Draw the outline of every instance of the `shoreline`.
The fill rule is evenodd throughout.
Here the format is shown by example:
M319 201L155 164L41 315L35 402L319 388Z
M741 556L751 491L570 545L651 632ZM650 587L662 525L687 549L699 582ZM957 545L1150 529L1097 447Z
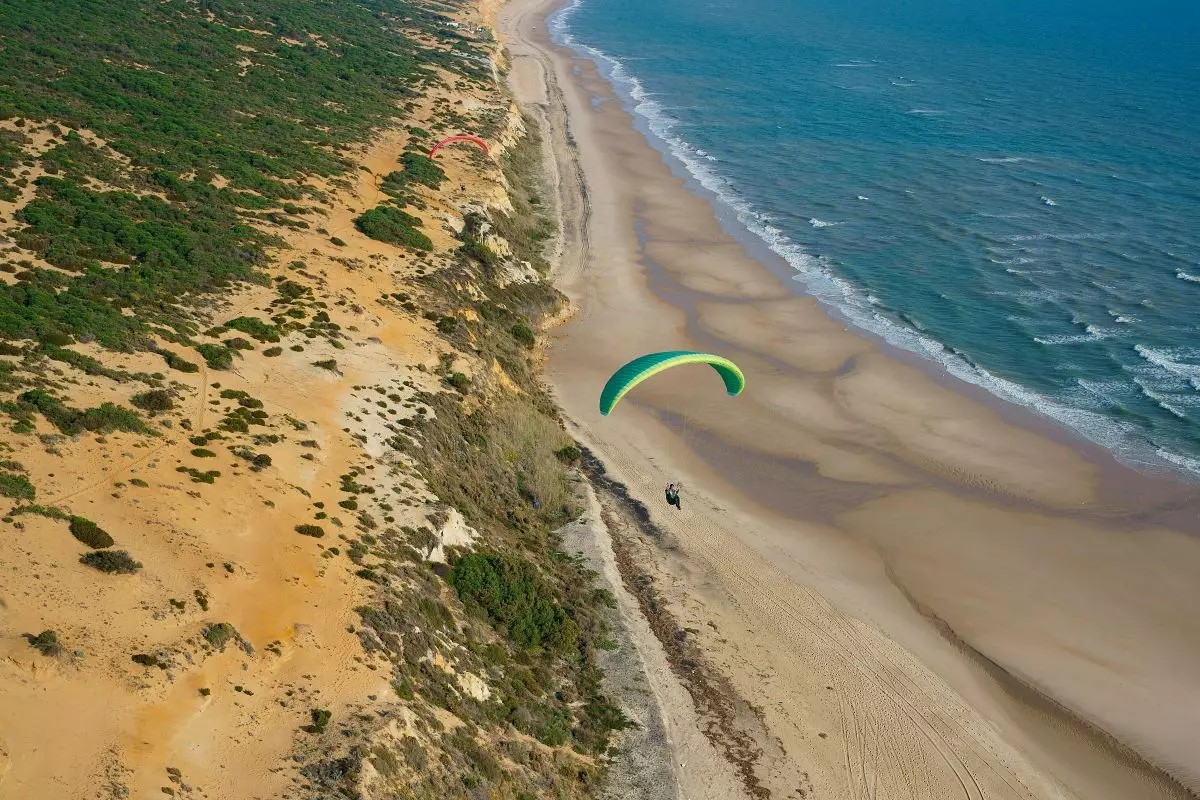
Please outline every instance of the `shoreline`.
M950 691L936 700L952 707L955 690L986 723L999 728L1019 759L1029 756L1020 785L1039 784L1032 776L1055 775L1050 787L1083 796L1120 797L1127 788L1161 797L1183 796L1151 768L1122 762L1084 731L1055 732L1062 720L1038 723L989 679L945 644L912 606L926 604L969 648L1081 719L1118 718L1096 728L1155 728L1155 719L1139 718L1128 708L1087 708L1094 697L1075 695L1067 702L1054 691L1074 666L1058 652L1031 653L1016 629L1018 587L992 597L1012 604L1005 618L981 618L958 606L983 601L968 589L981 578L998 585L1001 578L976 562L956 585L930 575L930 561L952 531L928 535L928 528L947 516L1000 516L959 558L998 555L986 550L1024 514L1025 527L1053 534L1078 523L1079 507L1088 512L1073 545L1099 535L1110 554L1121 550L1121 533L1098 526L1124 523L1128 531L1194 518L1193 501L1176 487L1150 477L1133 482L1126 467L1104 464L1099 453L1070 442L1074 434L1024 422L1011 406L976 387L991 403L921 375L916 401L927 400L942 416L909 408L901 421L919 429L914 433L875 409L869 422L891 434L891 443L860 435L853 443L821 441L821 435L796 436L795 403L778 391L784 378L814 383L807 412L821 411L826 424L846 422L829 403L846 374L874 371L868 390L914 382L912 366L889 351L842 329L810 299L779 291L777 274L746 257L745 244L727 236L710 202L693 193L679 201L687 186L631 124L623 104L584 104L579 96L613 98L612 89L588 61L545 40L546 4L524 3L501 11L509 20L536 13L517 37L517 60L538 51L554 68L551 78L565 95L575 159L585 177L591 228L606 235L574 238L574 265L559 274L560 286L577 305L578 315L552 336L547 376L581 436L628 485L634 496L654 502L658 484L683 474L691 507L675 529L685 561L691 558L691 574L677 575L660 568L660 576L694 588L705 556L691 527L712 527L715 546L741 550L756 576L763 569L788 577L784 591L828 597L836 611L886 634L889 644L919 655ZM610 346L639 339L677 344L705 335L750 354L769 400L744 412L764 419L731 423L729 408L703 398L674 419L688 419L682 437L670 427L670 394L653 387L623 403L624 420L598 428L586 391L613 358L599 345L597 316L615 313ZM1154 759L1193 781L1168 729L1160 730ZM1194 563L1194 546L1180 531L1167 531L1156 558L1168 552ZM694 211L703 204L708 213L684 221L662 212L668 194ZM802 306L802 333L822 339L815 347L795 347L798 314L782 314L780 306ZM736 269L713 263L702 250L742 251ZM613 150L638 163L640 181L612 164ZM789 740L788 757L823 762L823 756ZM1098 578L1076 574L1063 581L1065 594L1074 586L1095 589ZM956 438L929 429L948 426L961 436L972 425L989 435ZM1099 631L1089 631L1091 650L1102 651L1109 645ZM794 510L780 499L800 489L806 502ZM763 458L782 476L764 488ZM703 394L703 381L680 377L685 391ZM773 334L783 344L764 353L763 334ZM718 642L702 642L714 661L724 651ZM1065 618L1039 632L1063 636ZM1177 662L1195 663L1195 651L1173 653ZM605 261L604 286L597 287L595 263ZM546 118L558 114L544 85ZM835 786L837 768L813 782ZM694 295L680 307L671 304L671 293ZM896 548L894 539L906 537L919 548ZM704 598L707 613L718 608L721 598ZM691 241L663 236L665 230L690 234ZM921 436L939 439L937 447L922 447ZM1053 576L1069 551L1045 569ZM737 599L737 587L722 585L718 590ZM807 463L787 445L802 443ZM673 602L685 603L690 591L679 589ZM654 261L658 287L646 283ZM1010 447L1002 442L1015 431L1020 440ZM892 525L899 511L908 511L908 520ZM568 175L573 165L558 163L555 170ZM763 434L775 430L787 433L771 441ZM628 308L625 329L616 310ZM762 323L762 311L774 312L769 325ZM720 421L697 429L696 419ZM971 459L972 451L984 450L985 459ZM1037 547L1023 557L1037 562ZM768 727L783 725L768 713ZM580 267L589 257L593 274ZM703 574L702 583L722 583ZM1110 489L1125 484L1121 497ZM1053 796L1034 792L1010 796ZM729 468L739 457L750 462ZM819 497L817 514L808 506ZM1029 445L1034 455L1016 452Z
M1124 435L1093 438L1066 420L1067 415L1096 413L1070 407L1019 384L996 376L953 350L945 362L917 345L907 346L855 318L827 292L820 291L811 278L768 241L768 232L758 231L743 215L756 215L750 207L739 208L737 199L709 186L708 182L678 149L694 147L683 139L679 148L655 129L655 119L637 110L641 102L635 93L646 91L635 75L617 79L614 73L626 66L611 55L587 46L574 47L557 34L550 41L598 65L602 58L608 67L597 69L648 144L659 153L673 176L681 180L688 192L708 201L722 231L741 245L748 255L772 273L784 286L801 285L794 294L816 298L824 313L856 335L871 342L891 358L917 368L951 390L986 405L1007 421L1087 453L1089 460L1151 478L1200 490L1200 472L1183 464L1195 461L1188 456L1172 453L1169 459L1147 442L1133 442L1124 450L1118 445ZM549 18L574 12L580 0L567 0L547 13L547 30L555 28ZM888 321L902 336L911 340L925 339L941 347L942 343L919 332ZM807 259L820 260L806 249L789 241L786 247L797 249ZM572 37L564 23L558 23L567 37ZM979 373L977 381L960 372ZM1053 407L1054 413L1042 410L1041 406Z

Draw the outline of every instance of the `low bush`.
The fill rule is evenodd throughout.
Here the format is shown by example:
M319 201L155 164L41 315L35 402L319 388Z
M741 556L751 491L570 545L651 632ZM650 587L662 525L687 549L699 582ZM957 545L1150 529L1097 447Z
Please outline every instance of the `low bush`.
M312 722L309 724L301 726L301 730L311 734L319 734L325 731L332 717L331 711L323 709L312 709L310 713Z
M71 516L68 526L70 533L79 541L95 550L99 550L110 547L114 544L113 538L93 521L79 516Z
M19 396L20 405L39 412L65 435L75 435L88 431L102 433L117 431L149 434L150 430L136 412L112 403L105 403L98 407L81 411L67 406L59 399L40 389L33 389Z
M233 354L226 346L208 343L197 345L196 349L204 359L209 368L217 370L227 370L232 366L233 360Z
M211 646L220 651L224 651L227 644L232 640L239 636L234 626L226 622L208 624L202 631L202 636Z
M134 574L142 567L141 563L133 559L127 551L100 550L94 550L87 553L80 558L80 562L105 573L118 574Z
M249 335L261 342L278 342L280 338L278 327L270 325L255 317L243 316L224 323L224 327L240 331Z
M31 647L35 648L43 655L49 657L53 657L61 655L64 650L59 640L58 635L55 630L46 630L35 636L30 634L24 634Z
M371 238L381 241L423 251L430 251L434 248L428 236L416 229L421 223L420 219L392 205L379 205L356 218L355 223L360 231Z
M13 473L0 473L0 496L21 500L34 500L36 493L35 487L25 475Z
M130 399L130 403L136 407L148 412L155 413L168 411L174 408L175 403L171 392L163 389L153 389L133 395Z
M167 350L160 350L159 352L164 358L168 367L175 370L186 373L194 373L199 371L199 366L194 363L182 358L175 353Z
M546 584L533 564L515 557L497 554L471 553L455 560L447 578L465 604L481 609L494 626L522 648L538 647L557 652L568 652L574 648L579 629L555 601L553 592Z
M514 339L527 348L532 348L536 341L536 336L533 330L527 325L523 323L517 323L511 327L510 332Z
M324 530L320 526L309 524L302 524L295 526L295 531L299 534L316 538L322 538L325 534Z

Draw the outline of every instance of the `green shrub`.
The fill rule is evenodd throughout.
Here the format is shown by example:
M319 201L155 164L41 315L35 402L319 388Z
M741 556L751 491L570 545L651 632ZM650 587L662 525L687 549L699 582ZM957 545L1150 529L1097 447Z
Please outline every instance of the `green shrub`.
M216 457L216 453L210 450L203 448L195 448L190 451L191 455L198 458L209 458Z
M362 233L374 239L423 251L432 251L433 245L429 237L415 228L421 225L420 219L392 205L380 205L359 216L355 221L356 226Z
M130 399L131 404L140 409L153 413L163 412L171 410L175 405L172 392L161 389L153 389L133 395Z
M461 393L465 393L470 384L470 380L464 373L456 372L446 378L446 383Z
M94 550L87 553L80 558L80 562L103 572L115 574L135 574L143 565L135 560L125 551L101 550Z
M173 352L165 350L159 350L169 368L185 373L194 373L199 371L199 366L194 363L184 359Z
M446 180L445 172L438 166L436 162L425 155L411 151L406 151L400 158L404 176L406 181L419 183L434 189L438 189L442 182Z
M299 534L316 538L323 538L325 534L324 530L320 526L309 524L302 524L295 526L295 531Z
M57 634L55 630L46 630L35 636L30 634L23 634L32 647L40 651L43 656L54 657L61 655L64 651Z
M567 652L574 647L579 630L554 599L553 594L532 563L514 557L496 554L472 553L455 560L447 578L464 603L481 609L492 624L515 643L524 648L538 647L557 652Z
M536 336L533 330L527 325L523 323L517 323L512 326L510 330L511 335L521 344L528 348L532 348L536 341Z
M337 361L334 359L327 359L321 361L313 362L313 366L335 372L337 371Z
M171 666L170 662L163 659L155 655L142 653L133 655L131 659L133 662L146 667L154 667L163 670L168 670Z
M322 709L311 709L311 724L301 726L301 730L311 734L319 734L325 731L332 717L331 711Z
M225 327L243 332L262 342L278 342L280 338L277 326L269 325L256 317L242 316L224 323Z
M74 435L88 431L102 433L117 431L140 433L150 433L144 422L134 411L107 402L98 407L82 411L65 406L59 399L40 389L35 389L23 393L19 398L21 404L28 408L35 409L41 413L64 434Z
M226 346L208 343L197 345L196 349L204 359L209 368L217 370L226 370L230 368L233 362L233 354Z
M262 352L265 357L276 357L282 354L282 348L278 346L274 346L266 349Z
M248 351L252 351L256 348L249 340L243 337L232 337L223 341L223 344L231 351L243 350Z
M13 499L24 500L34 500L36 493L35 487L24 474L0 473L0 495Z
M224 650L229 641L238 637L238 634L234 626L226 622L208 624L202 631L202 636L211 646L220 651Z
M347 244L344 240L336 236L330 237L330 242L336 246L343 247Z
M70 533L79 541L95 550L99 550L110 547L114 544L113 538L93 521L77 516L71 516L68 526Z
M578 447L573 445L569 445L553 452L555 457L565 464L575 464L581 459L582 454Z

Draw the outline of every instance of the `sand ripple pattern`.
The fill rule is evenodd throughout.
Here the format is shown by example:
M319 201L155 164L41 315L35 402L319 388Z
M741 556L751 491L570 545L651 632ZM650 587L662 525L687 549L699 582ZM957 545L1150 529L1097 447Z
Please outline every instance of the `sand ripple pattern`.
M747 547L703 508L703 501L696 499L669 526L683 551L700 562L712 582L728 591L745 625L760 641L787 642L786 652L777 652L776 670L784 672L789 696L748 697L749 701L769 706L783 702L788 717L798 699L825 707L810 710L806 716L836 720L837 728L828 734L841 740L837 757L819 765L807 762L815 753L792 754L796 769L810 772L817 796L865 800L956 800L1069 798L1075 795L1042 773L1000 735L999 731L910 653L870 624L843 613L818 593L791 580ZM637 495L657 484L615 449L602 446L598 447L615 478L628 480ZM797 689L796 684L823 683L833 688L822 695ZM784 723L768 716L768 727Z

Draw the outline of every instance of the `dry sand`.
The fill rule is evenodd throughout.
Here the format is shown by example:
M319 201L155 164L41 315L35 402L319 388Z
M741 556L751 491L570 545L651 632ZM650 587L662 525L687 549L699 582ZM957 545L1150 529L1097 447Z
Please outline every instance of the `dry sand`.
M401 248L369 239L354 228L353 217L381 200L377 178L395 169L410 134L401 129L384 131L357 156L363 167L342 186L328 186L332 206L305 231L273 229L287 244L274 255L284 274L312 287L346 335L337 350L323 338L286 340L278 358L250 352L229 371L174 372L152 353L122 354L78 346L107 366L137 372L167 372L179 399L158 439L127 434L59 436L40 418L37 436L0 439L3 457L21 462L37 488L37 502L95 520L144 565L136 576L107 576L78 562L83 547L68 534L64 522L26 513L5 526L0 576L0 798L162 797L237 798L289 796L298 767L293 752L331 751L342 742L336 726L391 703L390 664L365 653L354 630L371 585L353 575L354 564L325 550L342 544L330 519L322 540L296 534L295 524L313 521L319 502L353 532L354 515L337 509L339 478L352 468L395 508L396 524L425 524L433 499L395 460L378 395L357 388L379 386L402 398L389 408L394 416L416 391L438 389L432 369L445 347L428 322L378 306L379 296L412 287L417 260ZM189 420L192 434L214 426L234 401L219 398L219 389L241 390L262 401L281 443L253 449L271 454L271 466L253 473L219 441L208 444L217 457L198 459L180 422ZM467 183L468 191L431 199L423 223L440 254L458 247L451 230L467 197L482 205L507 203L498 168L482 173L454 154L438 159L455 185ZM90 376L60 368L72 406L89 407L109 400L124 404L145 385ZM244 315L270 317L274 290L257 286L218 300L213 323ZM201 638L206 624L230 622L250 647L212 651ZM66 653L53 659L41 655L21 637L48 629L57 631ZM315 707L334 711L334 724L326 742L298 731ZM175 469L181 465L221 471L214 484L195 483ZM138 652L162 657L162 669L131 662ZM313 361L336 358L337 372L314 366ZM295 258L306 262L299 274L281 268ZM347 242L335 248L318 225Z
M845 328L786 281L786 266L733 238L712 199L693 194L679 171L647 143L592 62L548 43L544 15L553 4L522 0L499 12L512 61L510 80L519 99L547 130L566 236L558 277L578 313L558 331L549 353L548 376L581 441L592 447L669 534L669 546L646 541L641 561L677 619L694 629L708 664L758 713L756 779L776 797L877 798L1176 798L1200 787L1200 694L1194 677L1200 664L1200 547L1196 490L1126 470L1096 448ZM631 357L652 350L694 347L731 354L748 375L745 395L730 401L706 370L682 370L644 385L609 418L600 418L595 402L607 374ZM690 711L666 675L660 679L661 714L668 724L687 725ZM684 481L683 512L669 510L660 498L663 484Z

